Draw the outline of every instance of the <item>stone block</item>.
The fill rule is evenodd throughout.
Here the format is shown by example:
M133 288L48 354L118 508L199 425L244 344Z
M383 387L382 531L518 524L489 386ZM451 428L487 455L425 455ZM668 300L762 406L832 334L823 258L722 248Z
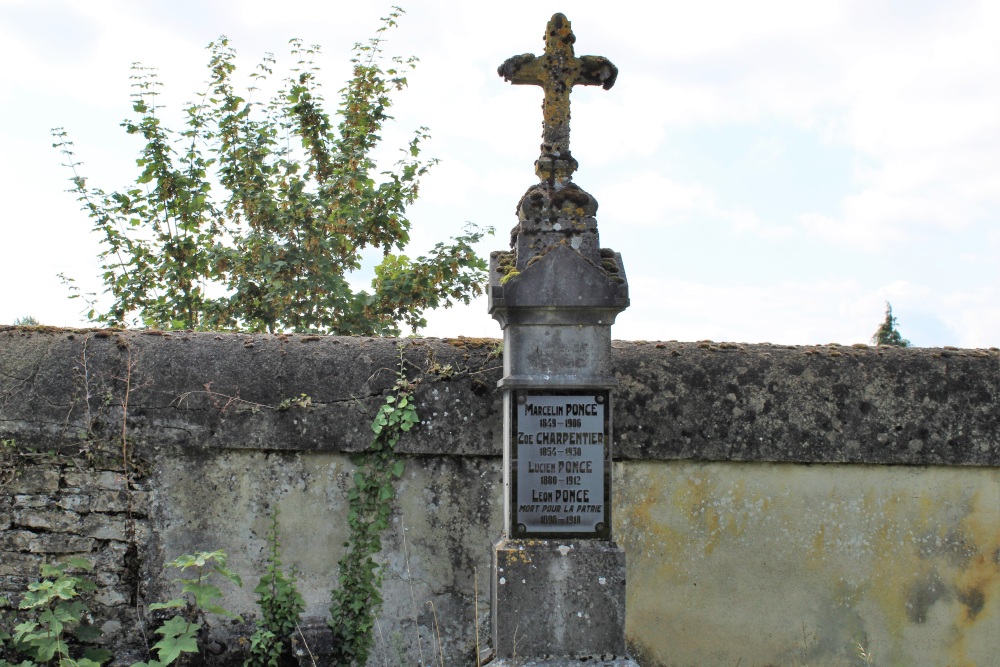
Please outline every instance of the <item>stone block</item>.
M99 586L117 586L121 584L121 578L117 571L113 572L106 571L102 569L95 569L93 575L93 579ZM122 568L119 564L119 570Z
M86 513L92 511L90 507L91 499L89 495L75 494L68 494L59 497L55 504L60 508L73 511L80 513Z
M615 543L595 540L501 540L494 549L493 596L493 622L494 646L498 658L513 658L517 656L568 656L591 659L611 659L626 656L624 629L625 613L625 554Z
M11 575L0 575L0 591L10 600L19 595L26 590L29 583L37 579L37 575L32 577ZM0 604L1 609L3 604Z
M94 601L101 605L108 607L116 606L120 606L128 603L128 598L120 592L112 588L102 588L95 592L94 597Z
M60 472L57 467L43 466L33 464L22 467L19 475L12 484L14 493L23 494L43 493L55 491L59 488Z
M38 569L39 565L42 560L39 556L19 553L0 553L0 576L9 576L35 578L38 574Z
M34 536L30 541L28 550L33 553L46 554L87 553L93 549L96 540L91 538L55 533L48 533Z
M149 521L141 520L137 520L134 525L135 537L136 541L141 545L146 544L152 537L153 532Z
M114 491L122 489L126 483L124 475L120 472L107 470L87 470L83 471L69 470L62 475L66 487L80 489L101 489Z
M17 494L13 498L13 506L17 508L30 509L42 509L54 506L57 503L51 495Z
M114 491L102 490L94 493L91 498L90 510L94 512L114 512L118 513L127 512L129 508L129 492L122 488ZM131 496L132 510L134 514L144 516L148 513L149 499L148 492L132 491Z
M15 552L20 551L28 551L31 540L36 537L36 533L28 531L14 530L0 533L0 552L7 551Z
M118 576L124 569L124 565L127 549L127 545L123 542L112 541L106 544L95 554L94 563L96 572L106 573L110 576Z
M121 622L115 619L113 619L106 622L101 625L101 631L105 638L116 638L121 632L123 627Z
M27 509L14 512L14 523L22 527L42 529L54 532L77 532L81 525L81 516L73 512L62 510L50 510Z
M147 491L132 491L132 498L133 506L132 510L134 515L137 516L144 517L149 516L151 508L151 494Z
M84 518L82 523L81 534L93 538L103 540L126 541L125 520L123 517L112 516L92 513Z

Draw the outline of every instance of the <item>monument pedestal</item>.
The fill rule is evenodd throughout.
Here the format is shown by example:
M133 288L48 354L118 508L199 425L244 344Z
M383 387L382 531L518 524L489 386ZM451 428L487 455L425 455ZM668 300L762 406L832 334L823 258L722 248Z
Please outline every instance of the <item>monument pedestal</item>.
M525 659L519 658L515 660L509 659L502 659L489 663L496 667L585 667L622 667L640 667L634 660L627 658L616 658L610 659L588 660L584 663L579 658L563 657L550 657L540 658L535 657Z
M626 655L624 632L625 606L625 553L614 542L582 539L502 539L495 545L492 587L494 649L498 658L521 658L547 656L581 659L612 660Z

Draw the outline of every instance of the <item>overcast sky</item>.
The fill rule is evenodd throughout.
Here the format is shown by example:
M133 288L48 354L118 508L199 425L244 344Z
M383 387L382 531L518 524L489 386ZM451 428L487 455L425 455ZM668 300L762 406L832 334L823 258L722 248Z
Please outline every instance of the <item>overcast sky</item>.
M422 59L395 107L396 125L385 137L400 144L421 124L432 129L427 154L441 158L411 210L414 255L470 222L498 228L481 252L505 248L519 197L533 182L541 128L541 89L506 84L495 68L510 55L542 51L545 22L557 10L573 23L577 53L608 56L621 70L614 89L576 88L572 98L572 148L581 166L573 179L597 198L602 245L622 252L633 302L612 330L615 338L847 344L869 341L890 300L902 334L919 346L989 347L1000 343L1000 3L920 0L838 2L766 1L509 1L500 3L414 0L389 38L387 51ZM0 0L0 194L3 202L0 243L0 324L29 314L51 325L83 325L79 302L68 300L56 274L67 273L87 290L98 290L98 238L73 196L48 131L65 126L91 185L119 190L133 178L139 144L118 126L130 111L129 68L134 61L159 68L168 120L205 85L208 41L229 35L248 73L266 52L274 52L282 75L290 64L286 42L294 36L323 46L322 79L331 98L347 77L351 45L372 35L389 6L378 2L221 0L123 1ZM482 301L433 315L426 335L501 335Z

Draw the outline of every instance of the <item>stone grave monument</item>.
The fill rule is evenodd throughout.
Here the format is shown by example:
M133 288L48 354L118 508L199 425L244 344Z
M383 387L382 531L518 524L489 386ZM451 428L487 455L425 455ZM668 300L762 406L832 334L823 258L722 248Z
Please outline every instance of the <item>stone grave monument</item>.
M497 71L509 82L543 87L543 141L535 169L539 182L528 189L518 204L510 251L491 253L489 310L504 332L504 376L499 384L504 393L504 532L494 548L491 595L494 656L499 664L566 664L587 658L593 664L631 664L625 649L625 554L614 541L611 505L614 379L609 363L612 323L629 304L628 288L620 254L600 247L596 220L597 200L571 181L578 164L569 150L570 92L577 85L613 86L618 69L604 56L574 56L575 37L565 16L556 13L546 27L544 55L527 54L511 57Z

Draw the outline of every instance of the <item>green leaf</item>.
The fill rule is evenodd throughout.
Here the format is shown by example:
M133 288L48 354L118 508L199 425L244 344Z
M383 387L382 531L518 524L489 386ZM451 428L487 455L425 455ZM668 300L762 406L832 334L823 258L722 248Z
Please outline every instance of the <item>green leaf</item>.
M204 584L188 583L182 588L183 592L193 595L196 606L203 607L212 600L222 598L222 591L215 585L206 583Z
M196 637L188 635L179 635L175 636L166 637L154 644L153 649L157 651L159 662L163 664L169 664L173 662L183 653L198 653L198 647Z
M148 607L150 611L175 608L182 608L186 606L186 601L182 599L173 599L163 603L151 603Z
M103 635L100 629L91 625L79 625L72 631L76 638L83 642L92 642L98 639Z
M82 657L76 660L64 660L62 663L64 667L100 667L100 662L91 659L87 657Z
M170 618L154 632L161 635L165 638L170 638L188 634L195 632L200 629L200 625L196 623L190 623L181 616L178 615Z
M98 664L102 664L112 659L114 655L110 650L102 648L88 647L84 649L83 654L85 658Z
M61 655L68 655L68 647L66 643L57 637L39 637L33 642L37 659L42 662L49 662L58 653Z
M68 559L67 563L72 567L78 569L82 569L89 572L93 570L93 565L91 561L82 557L75 556Z
M230 618L241 622L242 618L220 606L215 604L206 604L201 606L202 610L208 613L212 613Z

